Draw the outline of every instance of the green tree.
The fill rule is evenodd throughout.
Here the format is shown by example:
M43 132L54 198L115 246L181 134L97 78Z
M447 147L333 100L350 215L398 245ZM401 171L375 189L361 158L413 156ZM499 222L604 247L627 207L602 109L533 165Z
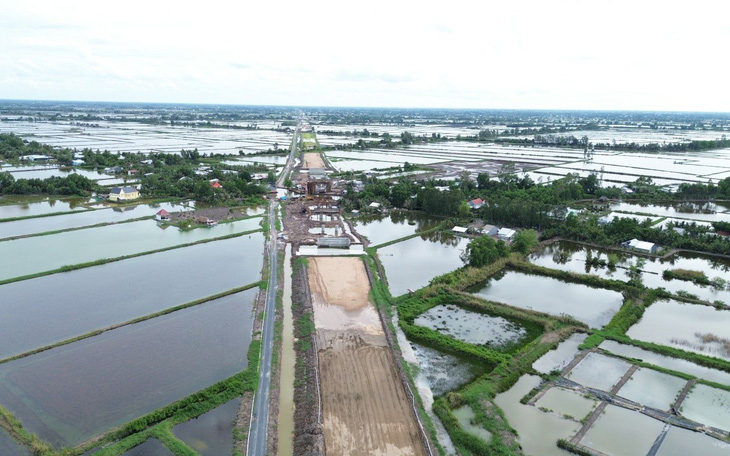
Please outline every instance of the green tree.
M538 236L536 231L531 229L527 230L521 230L516 233L512 242L511 246L512 250L521 253L526 254L534 247L538 244Z
M492 238L488 236L481 236L470 241L465 250L461 256L463 262L473 267L481 267L492 263L498 259L507 256L508 250L504 242L500 240L496 241Z

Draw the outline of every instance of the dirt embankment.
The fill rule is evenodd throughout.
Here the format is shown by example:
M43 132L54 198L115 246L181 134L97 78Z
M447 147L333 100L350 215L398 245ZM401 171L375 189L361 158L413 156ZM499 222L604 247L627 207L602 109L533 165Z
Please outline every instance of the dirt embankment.
M325 443L328 455L424 455L425 451L411 406L401 381L377 311L369 300L369 284L364 265L360 258L322 257L309 259L309 278L318 346L318 355Z
M325 168L327 167L320 154L311 152L309 153L303 153L303 162L302 167L307 169L316 168Z

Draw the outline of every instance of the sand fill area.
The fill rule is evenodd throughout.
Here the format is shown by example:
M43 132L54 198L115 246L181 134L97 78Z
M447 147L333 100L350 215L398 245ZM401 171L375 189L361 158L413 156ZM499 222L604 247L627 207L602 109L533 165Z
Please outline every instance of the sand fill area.
M360 258L330 257L309 258L309 283L312 297L318 344L318 357L322 395L326 454L331 455L425 455L417 424L396 367L394 358L386 339L378 314L369 298L370 287L364 264Z
M320 154L318 153L303 153L303 168L327 168Z

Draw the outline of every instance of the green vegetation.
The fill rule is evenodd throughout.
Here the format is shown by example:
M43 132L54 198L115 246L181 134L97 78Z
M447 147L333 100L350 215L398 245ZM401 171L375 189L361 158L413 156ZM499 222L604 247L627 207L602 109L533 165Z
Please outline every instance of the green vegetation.
M464 262L470 266L478 268L494 263L497 259L506 257L508 254L508 249L506 245L502 240L496 241L492 238L487 236L481 236L470 241L461 257Z
M675 269L665 269L662 274L664 279L667 280L675 279L687 281L702 285L709 285L710 281L708 277L701 271L690 270L677 268Z

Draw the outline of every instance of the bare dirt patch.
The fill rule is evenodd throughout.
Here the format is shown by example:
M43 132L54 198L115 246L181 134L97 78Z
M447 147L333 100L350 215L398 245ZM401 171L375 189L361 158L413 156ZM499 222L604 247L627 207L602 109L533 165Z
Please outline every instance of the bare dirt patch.
M322 257L309 259L309 278L318 344L325 443L327 455L425 455L419 430L376 310L369 299L369 284L364 266L360 258Z
M318 153L303 153L303 163L302 167L307 169L314 168L327 168L320 154Z

